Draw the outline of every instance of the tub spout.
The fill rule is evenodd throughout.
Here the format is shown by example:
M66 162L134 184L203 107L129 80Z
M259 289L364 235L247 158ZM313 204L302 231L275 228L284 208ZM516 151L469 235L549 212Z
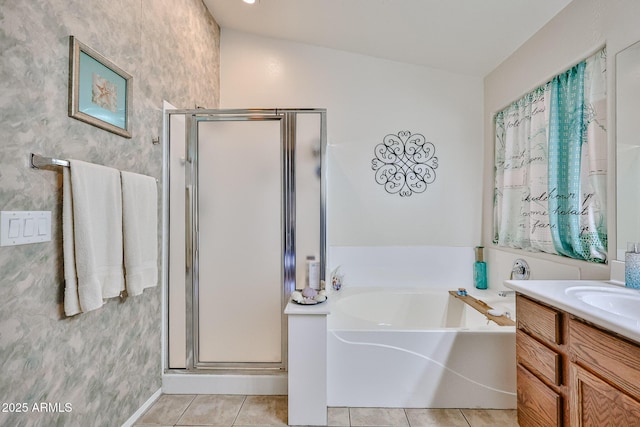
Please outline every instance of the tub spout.
M505 290L498 292L498 294L501 297L506 297L508 296L515 295L515 291L512 290L508 291Z

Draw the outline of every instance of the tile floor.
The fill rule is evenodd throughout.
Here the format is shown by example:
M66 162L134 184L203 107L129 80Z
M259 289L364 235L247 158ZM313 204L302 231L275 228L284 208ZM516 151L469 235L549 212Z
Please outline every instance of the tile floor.
M135 427L160 426L256 426L267 427L287 425L287 396L196 395L162 395L154 405L148 409L134 425ZM328 411L328 425L338 427L349 426L440 427L518 427L516 410L448 409L357 408L331 407Z

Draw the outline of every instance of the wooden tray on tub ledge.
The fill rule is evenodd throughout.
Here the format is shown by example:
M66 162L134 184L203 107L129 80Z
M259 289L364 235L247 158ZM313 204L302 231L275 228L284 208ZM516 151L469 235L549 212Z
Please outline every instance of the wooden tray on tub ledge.
M504 316L496 316L488 313L489 310L493 310L494 309L483 301L477 299L469 295L460 295L457 291L453 291L453 290L448 292L452 296L459 299L484 315L490 320L501 326L515 326L515 322L508 317Z

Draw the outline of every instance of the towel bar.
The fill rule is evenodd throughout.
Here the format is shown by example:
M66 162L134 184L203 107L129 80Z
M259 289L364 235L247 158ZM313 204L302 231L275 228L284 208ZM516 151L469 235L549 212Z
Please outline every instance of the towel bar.
M69 161L49 157L45 157L31 152L31 166L34 168L39 168L49 166L58 166L69 167Z
M49 157L45 157L31 152L31 157L30 159L31 163L31 167L38 169L44 167L52 166L56 166L69 167L70 165L69 161L67 160L58 159ZM156 183L158 180L156 177Z

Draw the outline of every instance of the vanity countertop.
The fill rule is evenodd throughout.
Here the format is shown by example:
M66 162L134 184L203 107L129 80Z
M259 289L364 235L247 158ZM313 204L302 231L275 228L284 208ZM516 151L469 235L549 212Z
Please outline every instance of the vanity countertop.
M609 288L621 294L614 294L618 301L630 307L640 298L640 290L627 288L610 282L583 280L509 280L504 282L505 286L517 292L552 306L635 341L640 344L640 303L637 307L635 318L622 315L597 307L576 296L578 294L586 295L591 291L597 292L599 287L604 293ZM602 305L602 298L595 294L593 298L598 304Z

